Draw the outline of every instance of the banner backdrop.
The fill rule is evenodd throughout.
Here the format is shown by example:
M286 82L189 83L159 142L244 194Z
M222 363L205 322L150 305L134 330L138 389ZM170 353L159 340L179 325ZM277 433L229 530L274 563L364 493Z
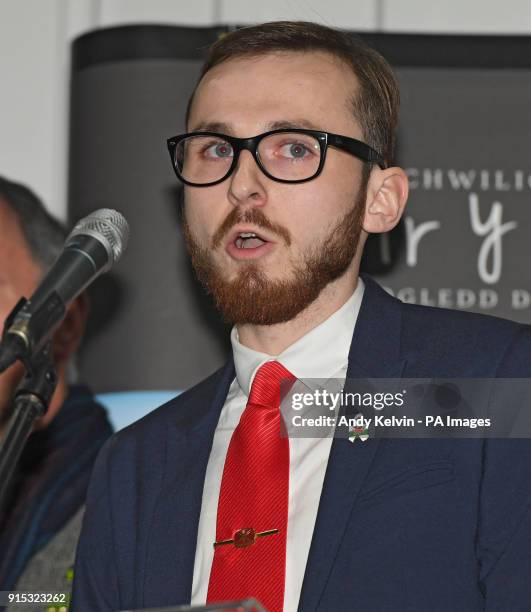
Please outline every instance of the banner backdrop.
M407 170L410 181L410 196L404 220L392 235L380 237L370 252L377 262L378 280L404 302L475 311L531 323L531 276L529 272L531 257L531 160L527 135L531 132L531 39L499 37L442 37L379 35L370 40L395 65L401 88L402 102L397 163Z
M101 278L92 290L93 315L81 362L81 377L99 391L187 388L220 366L228 353L228 333L194 279L181 238L179 226L179 186L173 174L164 140L184 130L185 105L199 74L204 49L226 29L153 26L129 26L96 31L76 39L73 50L70 163L70 217L72 222L98 207L112 207L122 211L131 224L130 248L112 274ZM397 161L409 174L411 191L405 219L391 235L370 239L363 264L391 293L408 302L481 312L531 323L531 281L529 271L531 255L531 168L528 136L531 132L531 38L364 35L396 68L402 91L402 104Z

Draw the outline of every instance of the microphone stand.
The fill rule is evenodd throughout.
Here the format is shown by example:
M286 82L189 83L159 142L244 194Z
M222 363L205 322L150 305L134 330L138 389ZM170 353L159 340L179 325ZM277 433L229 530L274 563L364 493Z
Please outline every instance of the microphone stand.
M14 413L11 419L2 445L0 449L0 516L6 502L10 483L20 456L36 419L45 415L57 383L57 377L52 355L51 341L48 341L42 349L23 361L27 373L16 391Z

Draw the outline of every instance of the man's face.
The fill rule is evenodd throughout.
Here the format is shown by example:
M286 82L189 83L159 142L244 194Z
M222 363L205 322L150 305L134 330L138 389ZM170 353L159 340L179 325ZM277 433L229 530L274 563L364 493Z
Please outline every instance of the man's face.
M324 170L315 180L299 184L285 184L273 181L263 174L248 151L241 152L238 166L230 177L218 185L203 188L185 187L185 235L196 271L227 320L237 323L272 324L292 319L315 299L326 285L354 273L353 260L360 233L365 197L362 181L362 162L345 152L329 147ZM231 60L209 71L196 91L188 125L189 132L201 129L221 132L239 137L249 137L279 127L301 127L327 131L363 139L362 132L352 116L351 100L357 86L356 79L349 69L326 53L274 53L260 58ZM268 242L258 248L235 249L235 237L240 231L255 232Z
M15 216L0 198L0 324L3 330L4 321L21 296L29 297L39 281L41 274L39 267L32 260L24 237ZM0 428L7 418L12 396L23 374L23 368L18 364L13 366L0 375Z

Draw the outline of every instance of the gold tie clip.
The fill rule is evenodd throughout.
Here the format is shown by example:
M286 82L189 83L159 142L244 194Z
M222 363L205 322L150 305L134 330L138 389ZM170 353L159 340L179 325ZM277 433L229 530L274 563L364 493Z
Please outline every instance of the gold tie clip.
M255 542L258 537L262 537L270 535L278 534L279 529L273 529L257 533L253 528L244 528L235 532L234 538L214 542L214 548L222 545L233 544L238 548L244 548L250 546L255 543Z

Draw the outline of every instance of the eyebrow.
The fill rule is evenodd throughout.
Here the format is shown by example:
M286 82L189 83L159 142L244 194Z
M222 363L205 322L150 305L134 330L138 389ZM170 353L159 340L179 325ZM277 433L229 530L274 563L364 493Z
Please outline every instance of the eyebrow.
M291 120L280 120L267 123L264 126L265 131L269 131L279 129L301 128L322 131L322 127L317 126L311 122L305 119L293 119ZM234 129L231 124L223 122L214 122L204 121L206 122L201 122L190 131L194 132L199 131L206 131L222 133L229 135L234 135Z

